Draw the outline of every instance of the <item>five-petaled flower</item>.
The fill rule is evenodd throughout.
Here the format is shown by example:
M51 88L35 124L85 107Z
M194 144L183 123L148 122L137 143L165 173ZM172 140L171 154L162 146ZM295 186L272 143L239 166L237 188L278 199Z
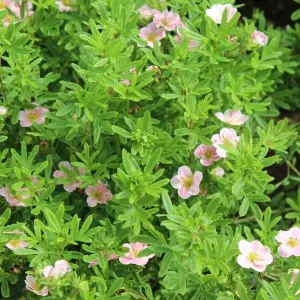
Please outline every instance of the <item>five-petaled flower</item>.
M171 180L171 185L176 189L178 189L178 194L181 198L186 199L187 199L192 196L197 195L198 195L200 191L200 187L199 186L203 177L203 176L202 172L198 171L197 171L193 174L190 168L186 166L183 166L178 169L178 175L174 176Z
M221 24L223 14L225 10L226 8L227 10L227 22L229 22L237 11L236 7L235 9L231 4L224 4L226 5L219 4L215 4L210 8L206 10L206 15L209 17L218 24Z
M143 19L150 19L157 13L161 13L158 10L150 8L148 5L144 5L138 9L139 14L140 14Z
M217 149L213 146L209 146L204 144L201 144L195 149L194 154L195 156L200 159L200 163L204 166L211 166L215 160L216 161L220 159L220 158L217 153Z
M179 15L176 13L171 12L167 10L166 9L163 13L158 12L154 14L153 22L155 23L157 27L163 27L165 30L170 31L175 30L176 28L181 26L181 21Z
M254 269L255 271L262 272L267 268L265 267L273 262L273 257L271 253L269 248L263 245L258 241L256 240L251 242L245 241L247 240L243 240L238 243L238 246L241 253L238 257L237 260L238 263L241 267L249 269L250 268Z
M85 192L88 196L87 200L88 206L93 207L94 207L99 204L107 204L108 201L112 198L112 194L110 190L108 189L107 188L107 184L104 184L100 181L98 181L98 185L96 186L94 186L90 185L85 188Z
M147 246L149 245L141 243L137 242L138 243L126 243L121 246L129 249L129 251L123 255L125 255L125 257L119 257L119 261L123 264L127 265L130 264L141 265L139 266L145 265L147 264L150 258L154 257L154 254L152 254L142 257L138 257L138 254L143 250L149 247Z
M45 108L41 107L37 107L35 108L30 110L20 111L19 115L20 125L23 127L29 127L36 123L40 125L45 123L46 116L45 113L49 112L49 110Z
M224 112L224 114L221 112L219 112L215 113L215 116L220 120L225 123L232 125L241 125L245 123L249 118L246 115L242 114L240 110L233 110L229 109Z
M159 41L165 37L166 35L165 29L161 27L159 29L154 22L152 22L146 27L141 28L139 36L148 42L148 46L153 47L154 41Z
M287 231L279 231L279 232L275 238L281 244L278 249L279 254L281 257L300 256L300 228L298 227L294 227Z
M67 179L71 178L71 174L72 175L76 176L76 171L79 175L83 175L85 171L84 168L79 168L77 169L72 166L71 165L68 161L61 161L58 166L62 169L61 167L65 168L65 169L70 172L66 172L63 170L57 170L53 173L53 177L56 178ZM64 189L68 192L72 192L81 185L82 181L78 180L76 180L70 183L67 183L63 185Z
M63 276L71 271L71 268L68 262L64 260L59 260L57 261L56 261L54 266L48 266L44 267L43 272L44 277L47 278L53 278L57 279Z
M251 40L252 38L253 43L259 45L261 47L267 44L268 42L268 36L262 32L258 31L254 31L251 35Z
M221 148L220 146L222 145L227 146L232 145L235 147L236 147L240 138L237 134L235 130L231 128L222 128L219 134L217 134L213 135L211 139L215 148L217 148L216 153L221 157L225 158L226 156L226 150Z
M33 276L27 274L25 282L26 286L26 289L40 296L47 296L48 294L48 288L46 287L41 288L41 286Z

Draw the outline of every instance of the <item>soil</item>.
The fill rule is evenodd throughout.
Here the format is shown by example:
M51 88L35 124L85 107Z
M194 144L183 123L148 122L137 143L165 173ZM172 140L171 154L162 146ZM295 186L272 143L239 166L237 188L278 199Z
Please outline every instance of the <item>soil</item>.
M250 18L252 15L254 8L259 8L260 10L265 12L266 19L271 22L278 26L284 26L292 23L290 16L296 10L300 7L300 5L292 0L237 0L235 4L245 4L239 10L242 14Z

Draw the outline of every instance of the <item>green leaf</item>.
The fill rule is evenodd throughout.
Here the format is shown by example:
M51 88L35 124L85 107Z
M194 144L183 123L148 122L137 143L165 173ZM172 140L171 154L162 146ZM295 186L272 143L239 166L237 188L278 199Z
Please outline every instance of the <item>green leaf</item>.
M113 125L112 124L112 128L114 132L126 138L130 138L132 137L131 133L124 129L120 127Z

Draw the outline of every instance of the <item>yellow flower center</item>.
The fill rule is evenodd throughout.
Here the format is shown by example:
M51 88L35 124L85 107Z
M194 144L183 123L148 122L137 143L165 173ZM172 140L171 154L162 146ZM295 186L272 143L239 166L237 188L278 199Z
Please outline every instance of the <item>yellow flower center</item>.
M290 238L287 244L292 248L298 247L299 245L299 241L298 240L294 238Z
M190 177L185 178L184 183L183 182L184 187L189 188L192 186L193 182L193 176L188 176Z
M149 40L147 41L153 42L156 38L157 37L156 33L151 33L149 34L147 39Z
M4 10L6 7L5 3L1 1L0 2L0 10Z
M39 118L39 114L37 112L33 111L34 112L30 112L28 115L29 120L31 121L35 121Z
M248 259L252 262L254 262L258 260L259 259L259 255L257 253L251 252L248 257Z
M11 240L9 243L10 245L14 247L18 247L19 245L19 240Z
M205 155L205 158L210 160L211 158L212 160L212 152L210 151L206 151L204 157Z
M134 255L137 256L138 255L140 251L138 250L133 250Z
M163 27L164 26L168 26L169 24L168 20L167 19L163 19L162 22Z

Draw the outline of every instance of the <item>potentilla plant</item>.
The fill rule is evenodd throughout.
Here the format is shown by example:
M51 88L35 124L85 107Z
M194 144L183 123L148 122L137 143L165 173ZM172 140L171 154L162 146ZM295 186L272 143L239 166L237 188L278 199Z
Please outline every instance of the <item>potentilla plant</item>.
M26 1L0 0L0 188L1 296L10 299L77 299L92 300L115 299L190 299L244 299L267 300L300 299L300 216L300 193L296 195L300 173L296 166L299 152L298 127L289 110L295 110L299 89L297 84L299 45L299 24L285 29L276 28L267 22L261 13L256 12L253 19L246 19L234 1L212 0L199 1L115 0Z

